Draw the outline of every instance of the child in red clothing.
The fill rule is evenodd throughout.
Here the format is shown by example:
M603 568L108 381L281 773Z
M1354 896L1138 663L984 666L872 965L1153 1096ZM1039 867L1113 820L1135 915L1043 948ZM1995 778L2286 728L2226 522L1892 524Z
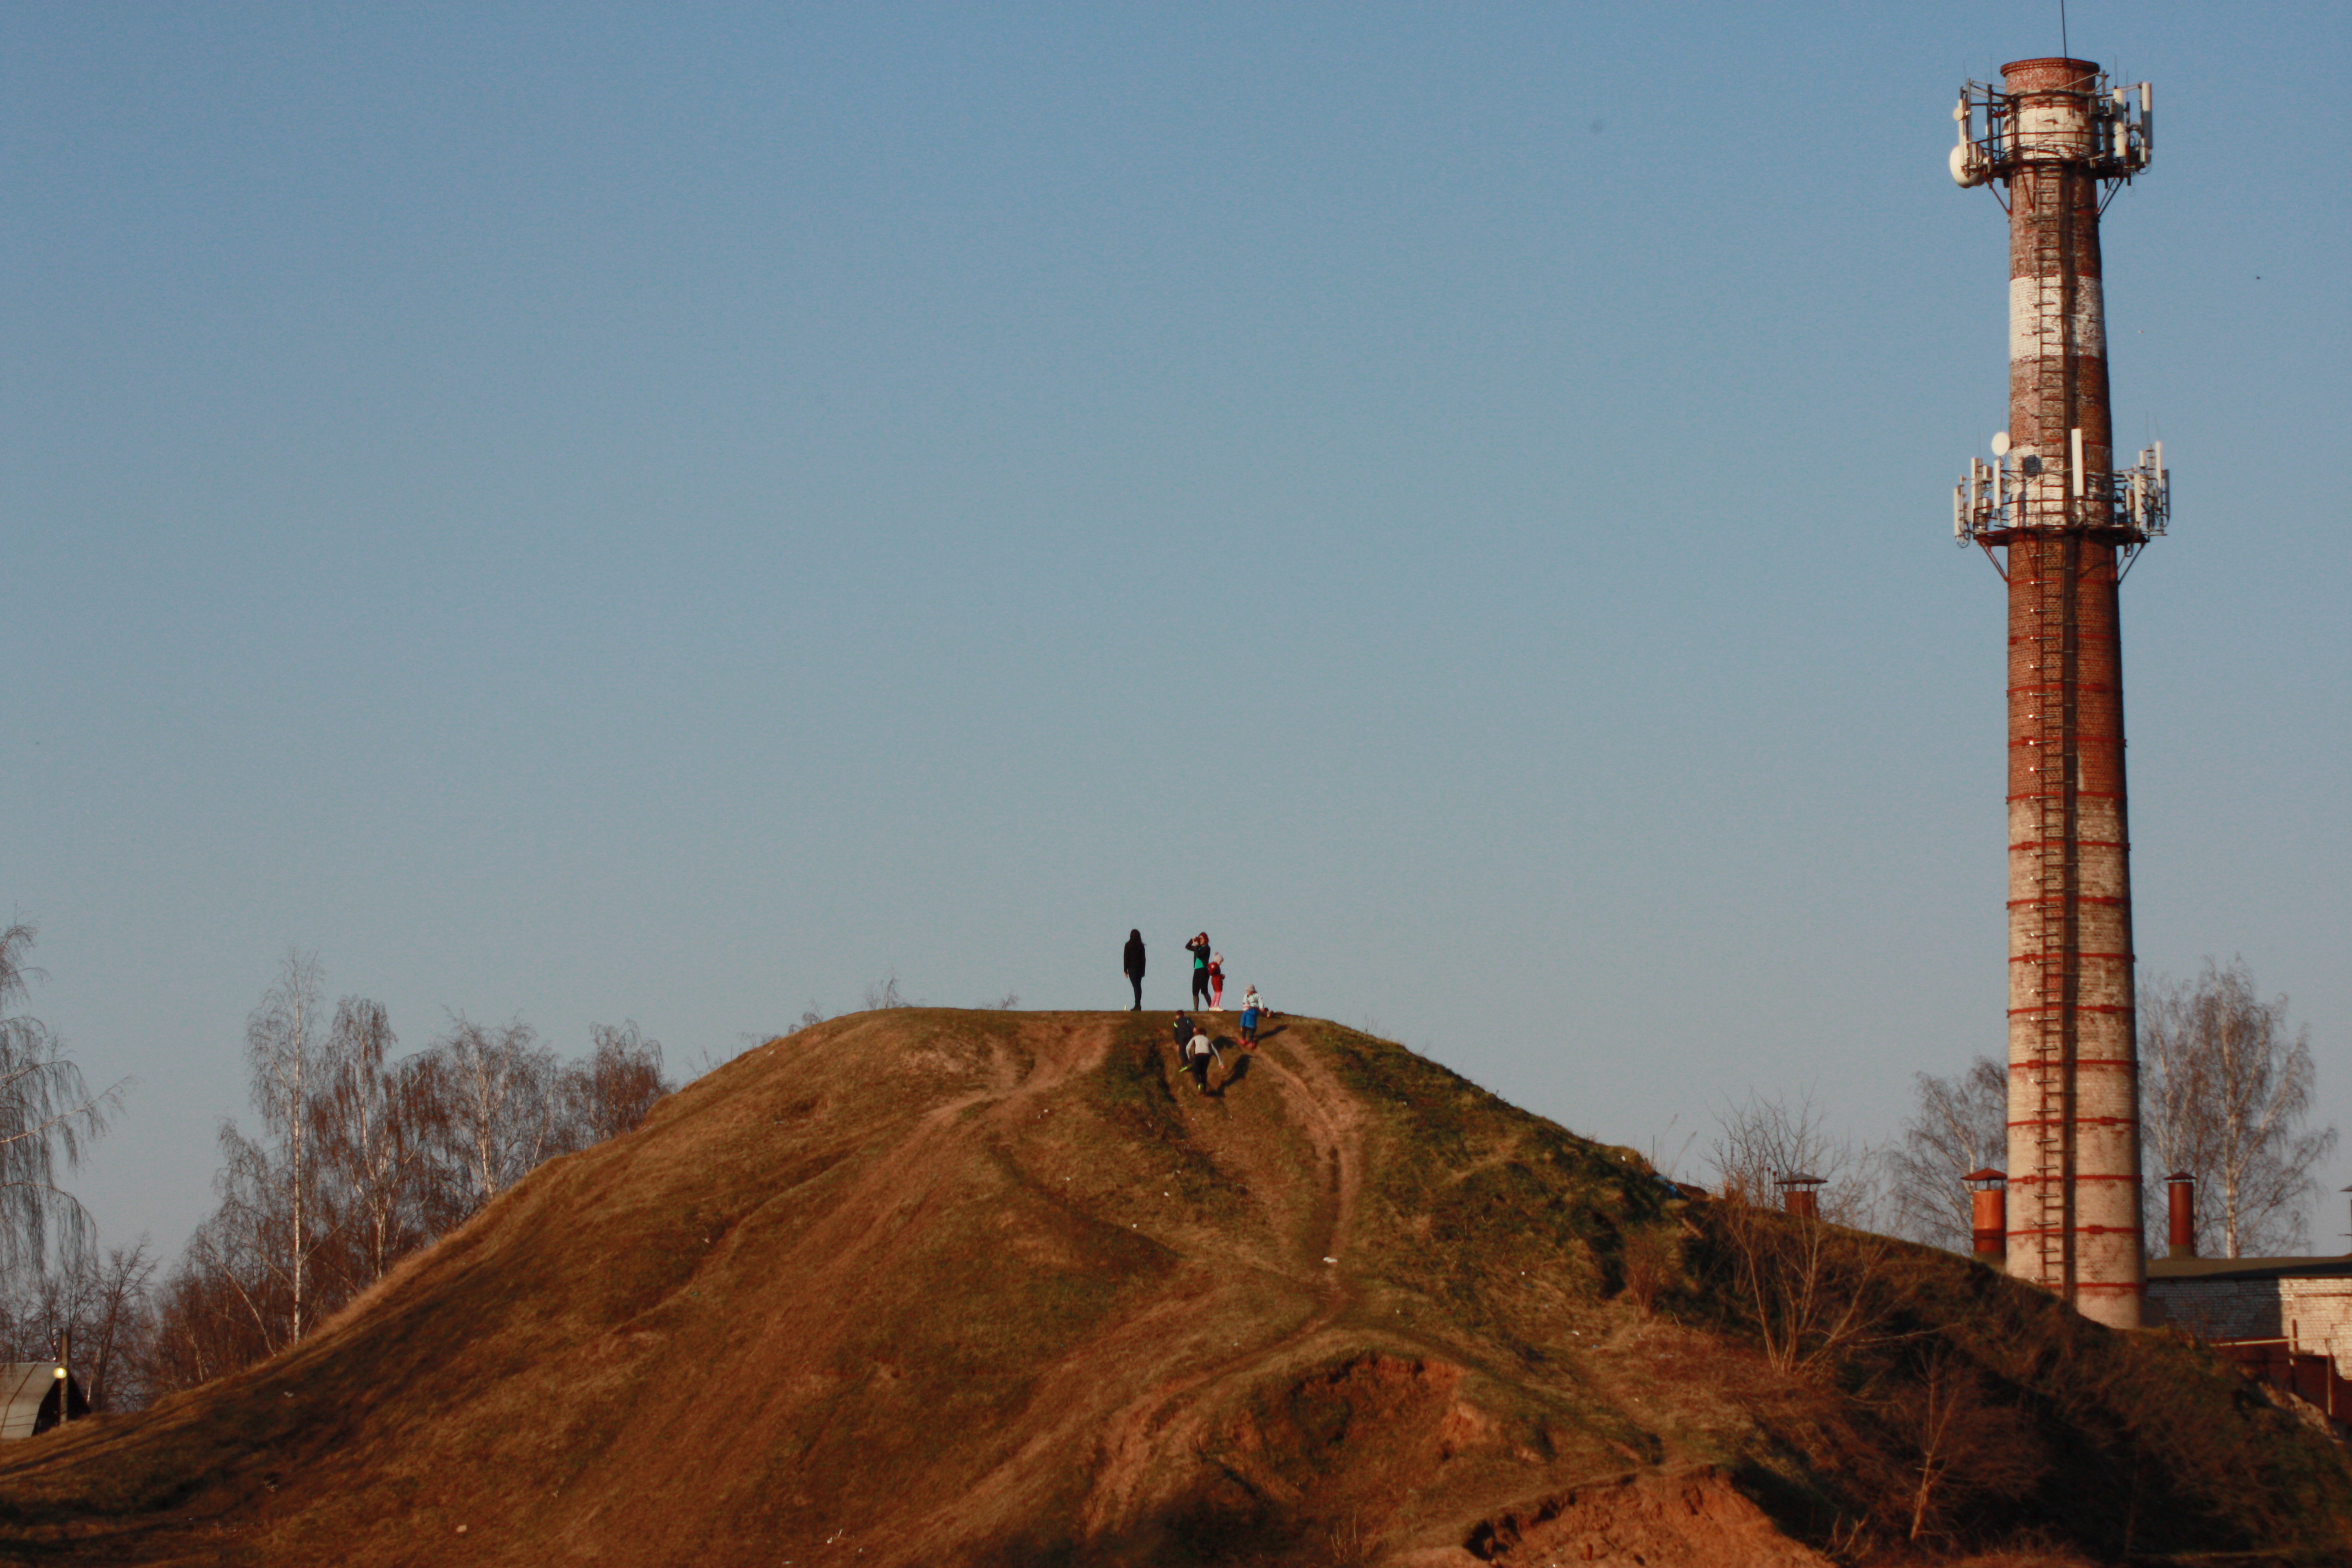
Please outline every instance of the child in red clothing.
M1207 970L1212 995L1211 1011L1222 1011L1222 991L1223 980L1222 953L1215 953L1211 958Z

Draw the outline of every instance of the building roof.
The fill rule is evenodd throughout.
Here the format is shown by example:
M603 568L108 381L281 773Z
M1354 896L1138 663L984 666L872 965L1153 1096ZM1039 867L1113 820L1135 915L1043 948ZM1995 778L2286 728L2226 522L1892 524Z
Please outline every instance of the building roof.
M0 1441L33 1436L41 1405L48 1396L55 1381L57 1363L50 1361L17 1363L0 1363Z
M2147 1278L2152 1282L2162 1280L2209 1280L2270 1279L2294 1278L2352 1278L2352 1255L2338 1257L2230 1258L2149 1258L2146 1265Z

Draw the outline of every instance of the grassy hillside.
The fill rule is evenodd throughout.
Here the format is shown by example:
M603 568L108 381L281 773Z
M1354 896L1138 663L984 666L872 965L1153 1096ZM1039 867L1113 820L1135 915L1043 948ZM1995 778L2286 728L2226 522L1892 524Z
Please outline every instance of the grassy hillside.
M1393 1045L1315 1020L1285 1020L1204 1097L1174 1067L1163 1014L1014 1014L904 1009L857 1015L768 1044L665 1101L641 1131L549 1165L287 1356L133 1416L99 1420L0 1452L0 1558L87 1563L1323 1563L1528 1564L1639 1552L1650 1563L1807 1563L1928 1549L1959 1552L2029 1539L2091 1561L2191 1551L2328 1552L2352 1539L2352 1477L2325 1436L2176 1339L2109 1333L1966 1261L1680 1199L1631 1152L1577 1139ZM1790 1315L1790 1289L1850 1311Z

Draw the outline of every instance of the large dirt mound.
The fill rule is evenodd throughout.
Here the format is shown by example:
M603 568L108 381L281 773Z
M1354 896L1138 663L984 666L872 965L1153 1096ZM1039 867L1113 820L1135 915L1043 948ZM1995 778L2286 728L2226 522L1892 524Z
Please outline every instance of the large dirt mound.
M1402 1048L1310 1019L1279 1025L1254 1058L1234 1051L1205 1097L1175 1069L1163 1015L904 1011L865 1013L770 1043L666 1100L641 1131L547 1166L287 1356L134 1416L94 1421L0 1455L0 1552L38 1561L400 1563L1819 1563L1772 1520L1826 1542L1838 1511L1877 1484L1825 1405L1770 1388L1728 1319L1710 1328L1701 1267L1685 1275L1683 1327L1644 1321L1620 1289L1629 1235L1705 1240L1679 1198L1636 1159L1517 1111ZM1956 1299L1995 1288L2032 1321L2031 1294L1944 1259L1923 1264Z

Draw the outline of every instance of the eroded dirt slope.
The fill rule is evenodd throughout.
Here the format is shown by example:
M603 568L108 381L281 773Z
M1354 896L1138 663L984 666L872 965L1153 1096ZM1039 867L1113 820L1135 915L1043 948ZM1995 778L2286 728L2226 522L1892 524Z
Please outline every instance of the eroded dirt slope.
M0 1554L37 1561L299 1563L1410 1563L1427 1568L1582 1561L1814 1563L1751 1500L1846 1462L1758 1418L1758 1404L1693 1366L1746 1353L1719 1335L1642 1322L1619 1293L1625 1236L1685 1233L1680 1202L1634 1159L1515 1110L1402 1048L1314 1020L1286 1020L1202 1097L1174 1067L1163 1014L1016 1014L904 1009L857 1015L766 1045L667 1100L639 1132L550 1164L289 1355L135 1416L99 1421L0 1454Z

